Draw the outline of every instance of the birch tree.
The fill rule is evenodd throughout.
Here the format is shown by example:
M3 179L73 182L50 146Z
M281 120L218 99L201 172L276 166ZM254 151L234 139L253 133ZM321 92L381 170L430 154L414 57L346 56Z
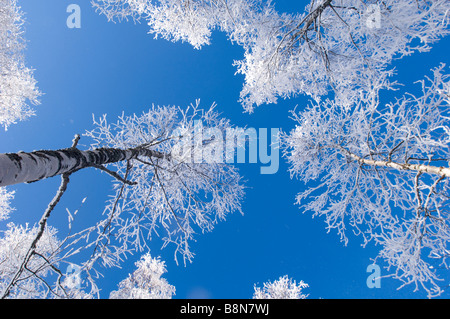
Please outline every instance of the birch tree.
M210 43L212 30L219 30L225 33L230 41L243 47L244 58L234 62L238 72L246 78L239 98L246 112L252 112L257 105L275 103L280 98L288 98L298 94L305 94L318 100L330 93L335 94L340 104L348 106L361 99L370 99L372 93L384 88L390 88L395 84L389 81L395 70L390 65L393 59L429 50L434 42L449 33L450 4L447 0L427 1L406 0L372 1L344 0L314 0L305 8L305 12L296 14L278 13L271 1L243 0L92 0L94 7L114 22L130 18L136 21L146 21L153 35L173 41L189 42L196 50Z
M41 94L37 88L36 81L33 76L33 70L25 65L23 53L26 47L23 35L24 31L24 22L23 13L18 5L17 0L1 0L0 3L0 103L0 125L7 129L7 127L19 121L24 120L35 114L31 106L39 103L38 99Z
M4 187L0 187L0 221L2 221L8 219L10 214L13 210L11 206L11 201L14 197L14 191L9 191Z
M80 265L84 285L89 286L91 290L83 290L86 295L94 296L99 292L94 280L98 276L97 265L109 267L119 266L123 257L129 253L147 249L149 241L155 235L163 239L164 245L174 244L176 261L180 255L185 263L194 258L189 245L197 232L207 232L212 230L217 222L225 220L228 213L241 212L241 203L244 187L236 167L225 163L226 152L235 151L223 147L225 132L234 132L235 128L225 119L219 117L213 106L206 110L200 109L198 100L195 105L191 105L185 110L178 107L153 107L141 115L121 116L116 123L110 124L104 116L94 120L95 128L84 135L93 140L92 149L83 151L77 148L79 135L70 148L53 151L48 150L5 154L0 154L0 185L34 182L57 175L61 175L61 186L38 223L38 231L20 266L2 294L8 298L19 282L35 274L30 263L41 254L38 245L46 229L50 215L68 187L70 175L82 169L95 168L113 176L113 194L107 202L103 213L96 224L76 232L72 231L74 214L69 213L69 235L62 238L53 253L60 260L66 261L75 254L86 251L90 257ZM80 292L71 290L64 283L58 268L49 260L49 266L58 278L51 291L58 297L66 297Z
M48 298L51 294L52 289L43 278L50 275L53 271L52 267L57 266L59 261L55 252L60 244L56 234L58 232L52 227L47 227L43 233L39 242L36 255L27 263L27 276L23 276L16 282L14 286L9 288L11 294L17 299L28 299L32 298L41 299ZM17 274L17 271L21 266L28 252L28 249L36 237L39 230L38 227L23 226L10 223L0 238L0 291L3 292L7 290L9 284Z
M433 70L433 77L419 82L422 87L422 94L418 96L407 94L394 102L382 105L374 98L371 103L358 103L351 108L344 108L333 100L313 104L302 112L292 112L297 125L290 133L283 136L284 153L290 165L290 174L311 186L298 194L296 201L302 210L325 218L328 230L337 230L342 241L348 242L347 232L351 231L363 237L365 245L372 240L382 247L377 259L385 261L393 277L406 283L424 287L430 296L439 295L443 291L439 281L446 267L450 238L449 199L450 156L449 152L450 138L449 111L450 102L449 79L442 65Z

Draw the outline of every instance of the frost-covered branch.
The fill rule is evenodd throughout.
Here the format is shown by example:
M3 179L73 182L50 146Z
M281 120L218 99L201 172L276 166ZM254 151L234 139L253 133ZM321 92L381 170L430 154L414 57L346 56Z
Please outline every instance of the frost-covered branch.
M59 188L55 196L48 206L46 210L40 220L36 235L32 241L28 250L24 257L22 262L19 267L16 273L6 288L3 293L2 298L8 297L11 291L20 279L25 270L31 271L28 268L28 264L33 256L37 254L36 251L39 242L45 232L47 227L47 223L51 213L59 202L66 190L69 182L69 174L62 174L61 183ZM55 267L53 265L49 264L51 267Z
M111 229L118 230L121 245L130 245L140 250L146 247L146 240L155 233L164 239L165 244L174 243L176 247L176 253L180 253L184 260L190 260L193 255L189 248L189 243L196 233L195 228L202 232L211 231L216 222L225 219L227 213L240 210L240 201L243 195L243 187L238 173L235 167L224 163L228 151L224 144L225 134L236 132L228 121L220 118L213 108L204 111L197 104L189 106L186 111L176 107L154 107L140 116L122 116L116 124L111 126L107 121L105 116L96 121L97 128L86 134L97 142L92 146L131 149L139 145L146 145L156 152L169 155L165 158L151 157L140 155L129 160L129 164L122 162L112 164L118 173L137 184L131 185L116 183L116 194L109 202L104 213L111 218L108 223L115 225ZM110 236L108 231L99 240L109 241ZM127 172L127 166L132 168Z
M56 236L56 230L51 227L47 227L41 236L35 247L35 253L30 256L29 252L29 248L35 240L38 233L38 227L20 226L10 223L0 239L0 290L3 297L16 298L46 298L51 290L54 291L44 278L51 275L51 272L55 270L58 260L55 251L60 244ZM17 270L23 268L22 274L18 277ZM28 259L26 265L22 264L25 259Z

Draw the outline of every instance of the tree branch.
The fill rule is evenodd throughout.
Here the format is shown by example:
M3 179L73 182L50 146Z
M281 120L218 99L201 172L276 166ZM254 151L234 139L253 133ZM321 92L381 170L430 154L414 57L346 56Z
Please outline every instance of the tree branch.
M95 164L91 166L106 172L107 173L113 177L117 179L125 184L132 185L136 185L139 183L131 181L130 181L122 177L117 173L108 169L105 166L101 165Z
M49 216L56 206L60 200L67 188L69 181L69 174L63 174L61 177L61 183L59 188L55 196L48 206L41 219L39 223L39 227L38 232L36 236L32 242L28 251L23 261L15 275L11 281L8 285L2 297L3 300L8 297L12 289L16 284L26 267L31 258L36 252L37 245L43 234L45 230Z
M57 192L55 196L49 204L46 210L41 218L39 222L39 227L38 232L36 236L32 242L28 251L23 261L15 275L5 290L2 299L4 299L8 297L12 289L20 278L24 270L28 269L27 265L33 255L37 254L36 251L37 245L43 234L47 225L48 218L49 218L51 213L59 202L66 190L70 179L69 180L70 173L65 173L61 175L61 183ZM73 139L71 148L75 148L80 140L80 136L77 134Z

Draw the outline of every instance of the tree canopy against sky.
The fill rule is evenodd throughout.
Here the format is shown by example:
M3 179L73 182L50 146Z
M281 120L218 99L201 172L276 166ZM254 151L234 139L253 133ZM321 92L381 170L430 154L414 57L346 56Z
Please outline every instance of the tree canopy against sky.
M403 100L403 105L377 110L380 90L398 88L390 79L394 73L390 64L395 59L431 49L431 45L448 33L450 3L446 1L311 1L303 14L287 14L277 12L273 3L240 0L230 1L185 1L175 0L153 1L119 0L113 1L93 0L95 7L111 21L129 19L146 21L152 34L174 41L187 41L197 49L210 42L211 30L217 29L225 33L230 41L244 47L244 59L234 63L246 79L240 98L246 111L252 112L257 105L276 102L278 97L288 97L298 93L309 95L317 101L333 91L332 99L314 113L305 112L296 118L301 124L288 140L287 145L293 149L288 155L293 175L299 174L304 180L320 177L326 179L315 198L309 196L316 188L308 188L297 200L302 210L309 209L319 215L326 215L328 228L337 228L342 238L346 242L345 230L348 223L366 236L365 242L374 239L385 248L380 252L394 269L394 276L408 283L423 284L430 295L441 294L434 268L421 258L427 253L434 258L444 259L441 264L445 266L448 237L446 207L448 168L439 168L439 160L447 166L448 154L444 154L448 146L448 117L444 110L449 88L444 75L435 75L433 86L421 99ZM352 159L360 165L358 171L341 171L343 164L328 153L330 143L344 160ZM404 210L416 210L415 220L392 217L390 207L392 203ZM412 179L400 180L394 170L416 172L415 184L411 186ZM420 177L424 174L436 174L438 179L423 181ZM370 176L366 176L365 167L372 165L376 171ZM355 154L353 147L367 148L364 154ZM381 177L380 167L388 167L388 176ZM317 128L318 132L302 134L302 126L307 130ZM398 163L395 158L401 151L404 158ZM431 226L423 225L423 219L432 220ZM353 131L345 131L348 125ZM437 191L439 200L433 196ZM384 159L376 158L381 153ZM437 217L430 213L437 211Z
M308 284L301 281L297 284L295 280L293 280L286 275L272 282L268 282L264 283L262 288L255 285L254 290L253 298L256 299L304 299L308 296L304 294L302 292L303 289L308 288Z
M245 51L243 59L234 61L237 72L246 76L240 99L245 110L251 113L256 105L275 103L279 97L290 97L296 94L305 94L317 99L326 95L332 90L342 105L350 105L357 100L368 98L375 91L391 87L389 80L392 74L391 61L395 58L429 50L434 42L448 34L449 12L450 4L447 0L431 1L371 1L341 0L311 1L302 13L291 14L275 11L275 2L248 0L160 0L156 1L128 0L93 0L94 6L110 20L134 19L147 21L151 34L175 41L187 41L197 50L210 43L212 30L217 29L225 33L231 42L243 47Z
M324 49L323 44L318 46L318 39L325 39L327 33L318 26L325 26L328 18L332 21L331 17L338 19L344 16L340 12L352 12L355 10L362 14L361 8L359 11L351 7L349 3L339 2L341 5L331 5L335 3L330 1L314 2L307 6L307 12L299 15L298 13L282 14L283 10L275 10L275 5L260 4L256 2L250 3L244 1L227 2L230 5L233 3L239 10L234 10L254 23L254 26L259 26L256 30L258 32L248 32L236 27L240 24L234 24L235 30L231 26L220 26L220 28L213 24L214 20L210 19L212 24L193 24L197 26L206 25L206 27L198 30L188 30L189 32L182 33L179 38L173 38L173 32L178 32L176 28L169 32L165 31L165 13L171 12L169 9L158 13L158 6L168 9L167 6L178 2L159 2L153 7L155 14L163 23L159 27L155 21L155 28L159 28L156 33L169 39L190 41L195 46L203 49L199 51L189 50L183 45L162 44L161 41L153 41L144 36L149 26L136 27L123 24L115 26L109 23L108 26L101 23L101 18L87 12L92 9L83 6L83 21L87 21L80 30L68 30L60 26L61 29L53 28L53 33L47 33L47 39L51 39L52 45L44 51L51 56L61 48L65 48L64 44L71 49L64 50L63 58L44 59L38 44L32 50L34 53L37 68L47 75L42 77L44 83L53 93L48 98L49 106L47 115L45 109L42 111L42 120L34 127L31 124L30 129L39 129L39 140L32 142L32 135L26 126L20 126L20 130L12 129L0 147L2 152L10 152L14 149L18 152L21 149L29 150L44 147L48 149L60 149L61 145L67 145L67 140L73 137L73 134L81 130L82 132L89 127L88 119L91 118L90 113L95 112L93 105L96 105L101 111L118 115L124 110L123 104L128 105L126 113L142 114L142 105L146 104L144 109L148 109L148 105L163 98L169 103L176 102L172 100L184 99L189 96L191 100L203 92L200 97L226 102L221 106L221 111L231 115L239 123L249 123L260 127L280 126L284 128L292 126L292 123L287 121L287 111L293 108L294 102L302 105L302 109L306 104L305 100L294 96L293 93L305 93L315 97L326 94L335 86L329 72L331 70L331 61L336 67L343 68L351 73L348 74L348 79L354 80L361 76L350 71L351 64L343 62L348 60L343 58L340 60L337 55L334 59L326 56L336 54L336 50ZM239 256L241 262L239 264L242 276L248 276L250 271L252 273L252 282L261 282L261 277L255 278L256 272L270 280L288 272L293 278L304 278L308 283L314 282L311 287L323 288L319 293L316 290L316 296L323 297L326 294L339 288L341 296L345 295L363 295L368 293L377 294L378 292L368 291L365 280L367 276L366 266L372 262L368 258L376 256L373 252L380 248L370 250L370 243L367 245L369 251L355 248L350 255L334 244L336 238L325 238L319 227L314 228L312 221L307 221L307 218L293 217L296 213L291 209L294 192L298 192L298 183L296 187L286 186L288 176L282 173L275 176L266 176L264 179L261 176L255 176L249 168L244 169L248 176L255 178L253 185L258 186L259 192L254 192L253 201L250 194L250 200L243 208L244 218L239 225L234 218L231 226L224 226L229 232L224 232L220 235L220 228L218 237L214 237L215 232L209 237L212 240L203 243L197 242L195 252L199 252L195 260L198 260L198 257L216 261L216 268L207 267L209 271L199 271L196 276L190 276L195 279L198 285L208 286L209 291L214 290L213 286L218 285L217 274L220 272L220 278L229 278L226 273L234 275L240 271L231 271L233 267L236 267L235 258L229 258L229 256ZM310 54L314 53L308 63L317 62L318 65L311 70L326 74L317 82L323 84L323 91L316 94L312 91L310 84L308 89L310 91L299 91L295 77L288 78L295 89L275 88L279 84L284 85L283 78L279 78L280 81L271 82L272 76L275 80L278 70L282 70L283 63L277 62L275 69L263 68L264 71L271 76L263 76L257 80L261 80L261 83L272 83L273 86L248 85L249 90L256 94L251 98L245 95L245 87L250 81L247 73L244 72L244 90L242 91L240 97L234 94L232 88L237 88L240 84L236 85L240 81L222 80L227 75L230 77L237 69L223 67L224 62L211 64L218 57L226 57L226 61L231 66L231 61L243 53L244 62L236 64L238 67L251 64L245 60L253 51L262 48L260 52L268 53L269 51L262 42L273 39L267 36L266 30L274 30L269 27L268 29L263 28L257 22L264 21L261 25L270 25L273 22L276 26L282 17L303 17L302 20L292 20L297 23L285 25L290 28L287 31L280 29L281 34L295 34L301 35L302 28L298 29L302 24L306 33L306 42L294 42L306 45L304 51L308 57L308 49ZM376 79L383 79L379 82L374 82L369 68L356 69L364 70L362 79L367 76L368 81L360 83L367 95L361 95L362 99L357 99L362 104L365 103L370 105L377 98L378 90L389 84L383 81L389 77L398 80L389 69L394 54L404 53L402 50L422 51L432 48L427 46L447 33L446 32L448 15L445 15L446 2L436 1L431 6L429 2L417 2L424 5L416 7L411 6L411 3L407 1L392 2L391 9L398 5L405 6L405 11L397 11L397 14L402 12L409 12L411 17L418 17L410 20L415 21L412 26L404 26L402 36L394 35L393 38L397 37L401 45L399 47L389 45L384 49L394 49L397 53L384 54L384 60L380 59L379 61L369 59L362 54L363 60L379 63L375 71L385 75ZM83 223L85 228L90 218L98 218L98 214L92 214L93 211L103 211L104 199L101 196L110 192L103 191L110 190L109 183L102 183L102 187L95 186L99 182L93 177L94 174L83 174L82 170L72 176L70 187L78 175L80 179L80 188L75 187L73 201L67 201L65 204L73 207L81 203L76 215L68 207L66 216L60 212L56 216L52 213L52 218L69 217L70 225L74 225L72 218L76 216L78 221L83 211L89 212L88 215L84 214ZM262 115L260 117L256 111L249 117L232 111L237 96L247 111L252 111L259 98L260 103L274 102L277 97L286 95L292 98L288 104L281 101L278 103L286 106L286 112L278 108L269 114L270 111L259 111ZM358 90L350 90L355 85L349 82L349 90L346 91L345 83L337 82L345 85L335 92L343 95L332 101L335 105L344 106L343 110L334 109L337 115L339 112L346 112L351 115L353 108L347 108L355 102L354 92L362 92ZM238 44L238 50L225 51L224 48L229 48L224 42L212 43L210 49L202 46L212 39L214 41L216 33L213 30L225 31L227 38ZM189 295L183 285L188 285L190 279L182 275L183 272L188 272L189 266L185 270L179 270L174 264L167 275L178 272L180 275L175 275L178 279L175 285L177 287L177 295L180 290L182 295ZM197 13L208 8L201 5L207 3L216 5L216 7L210 6L216 14L222 14L225 8L230 18L232 16L229 11L230 7L221 6L225 2L199 2L190 1ZM101 140L104 142L109 140L105 132L110 132L104 118L101 118L97 129L87 135L98 142ZM12 205L21 206L26 202L17 199L20 195L19 190L27 189L29 198L38 198L29 190L36 186L34 184L53 185L51 180L22 186L11 189L15 192L16 200ZM373 11L364 11L364 15L359 17L363 18L365 25L369 29L377 25L376 7L364 7ZM221 292L215 292L214 295L220 295L220 293L231 295L233 297L239 294L239 285L236 282L242 283L242 287L249 287L248 283L244 285L243 277L240 280L236 277L226 293L223 289L227 284L222 285ZM91 186L95 188L93 197L103 202L93 209L88 209L89 199L85 202L85 194ZM58 14L65 12L64 4L52 3L50 6L45 7L46 13L58 17ZM125 277L124 275L116 277L107 276L108 280L102 282L102 287L108 287L108 284L113 285L112 290L118 289L116 283ZM17 221L36 221L36 207L30 207L26 209L35 212L22 218L19 214L9 214L17 217ZM294 56L296 45L286 44L286 46L290 50L277 52L280 53L279 61L285 60L293 52ZM390 281L383 279L383 290L381 293L392 296L393 290L389 289ZM439 58L432 61L435 63L432 65L424 60L420 60L424 67L434 68L439 62L446 61ZM411 38L418 34L416 31L424 31L422 39L426 40L421 44ZM83 64L88 69L92 69L91 77L86 78L86 72L77 72ZM52 99L60 94L59 105L68 105L58 112L58 109ZM366 44L366 39L346 47L359 49ZM350 35L350 40L353 38L353 31L348 31L345 27L345 21L341 24L341 31L347 31L339 33ZM423 78L424 69L415 64L416 73L422 76L416 76L417 79ZM127 122L132 125L133 121L139 119L132 116L128 118L123 116L121 118L124 124ZM119 173L126 177L127 167L119 165L117 168ZM27 3L30 12L39 12L41 9L30 3ZM170 90L167 93L161 89L160 83L170 83ZM280 35L276 43L280 48L284 48L285 42L280 40L285 36ZM44 24L40 24L42 29L49 30L45 23L52 25L54 22L48 18ZM108 202L105 216L112 216L116 214L108 215L108 207L113 207L114 204L108 206L108 203L115 203L116 196ZM30 39L42 39L42 34L32 33ZM41 261L50 260L50 256L43 254L38 255ZM128 188L127 184L117 183L116 190ZM215 285L207 284L203 278L214 278ZM202 290L191 286L190 290L201 296ZM171 258L166 255L172 253L166 249L161 252L166 254L164 259L168 262ZM367 258L358 263L352 264L349 259ZM141 30L143 33L130 38L133 30ZM58 128L60 133L66 132L64 140L62 133L61 136L56 136L54 130ZM354 288L345 288L348 285L358 286L355 281L360 283L359 288L355 291ZM189 23L183 24L183 19L176 23L186 29ZM159 243L157 239L148 243L149 248ZM50 187L41 187L47 191L47 195L54 192ZM193 83L197 84L195 97L192 96ZM122 139L120 129L116 135L111 135L114 138ZM147 1L140 1L139 3L145 5L146 10L150 8ZM359 275L349 266L351 264L360 271ZM269 48L272 48L270 57L274 57L273 45L269 43ZM127 229L128 223L115 225ZM170 7L175 10L185 9L189 7ZM92 33L92 25L98 26L95 29L98 34ZM336 278L340 278L335 284L330 284L330 278L336 281ZM114 1L109 3L126 4L124 1ZM117 41L123 44L120 50L117 49ZM261 191L261 187L267 187L266 195ZM103 47L96 45L92 51L93 43L106 45ZM402 64L397 62L395 66L402 70ZM339 268L339 263L345 260L345 266ZM359 52L353 57L356 65ZM262 62L272 62L270 59L262 58ZM28 140L26 144L20 136L27 137ZM240 293L241 296L249 297L249 293ZM47 120L49 124L46 126L49 131L43 130ZM317 265L327 270L318 271ZM193 22L200 17L192 15ZM137 18L142 14L148 12L138 12L139 14L134 17ZM382 35L389 34L388 27ZM163 55L158 55L158 49L162 50ZM202 83L209 83L202 90ZM419 44L419 49L410 49ZM382 50L382 45L375 48L377 50ZM112 278L117 278L117 281L112 284ZM396 12L388 10L383 17L389 13ZM304 74L307 80L309 75L306 71ZM129 268L129 273L135 270L133 267ZM362 21L355 20L361 27ZM293 74L303 74L293 70ZM411 78L401 78L402 82ZM58 80L65 85L57 85ZM369 162L359 162L369 166ZM203 36L195 37L196 32ZM258 45L249 45L248 43L258 43ZM339 269L331 278L333 271ZM67 33L72 31L79 31L78 33ZM258 35L251 40L251 35ZM61 130L64 125L70 126ZM283 72L279 72L278 76L282 76ZM103 134L102 138L95 134ZM122 204L126 208L126 200ZM223 252L233 247L233 250ZM216 44L218 50L213 49ZM3 202L10 201L10 197ZM118 6L121 11L124 7ZM279 222L278 227L274 221ZM56 72L56 66L60 66ZM105 74L111 75L105 78ZM261 92L261 88L267 91ZM333 115L333 121L337 118ZM445 282L441 288L445 288ZM103 71L98 73L99 68ZM183 105L189 104L184 101ZM186 61L193 61L187 64ZM146 20L149 16L144 16ZM253 20L249 18L257 17ZM113 33L108 33L106 29ZM86 41L81 38L86 37ZM75 43L72 47L70 43ZM206 53L196 53L206 51ZM213 93L218 93L215 97ZM76 120L78 124L74 126ZM277 69L280 64L282 67ZM287 231L291 228L292 232ZM181 17L190 17L187 15ZM406 61L415 61L406 59ZM239 93L239 87L236 92ZM53 133L49 134L51 129ZM21 143L15 143L22 140ZM17 154L26 154L26 153L17 153ZM329 60L330 65L326 61ZM81 95L79 93L86 92ZM191 285L197 284L194 282Z
M170 299L175 293L176 288L168 283L166 279L160 277L167 272L164 261L162 261L158 258L151 257L150 253L145 253L136 264L137 269L125 279L119 283L117 290L111 292L110 297L112 299Z
M82 264L81 270L88 275L90 287L86 292L94 297L98 289L93 279L98 264L119 267L123 256L144 251L154 235L164 238L164 246L170 243L175 244L175 259L180 254L185 263L194 257L189 246L196 232L210 232L216 223L224 220L229 213L240 212L244 187L237 169L223 161L225 151L234 153L235 147L226 149L222 148L223 139L216 134L234 134L235 130L228 121L219 117L213 106L207 110L200 109L198 103L185 108L173 107L153 107L139 116L122 116L116 124L108 123L105 115L96 123L97 127L85 134L94 141L91 151L80 151L77 147L80 136L75 137L72 147L60 150L0 154L0 185L4 186L22 182L36 182L61 174L62 181L59 191L39 222L39 230L19 270L14 274L14 266L4 260L3 267L13 274L9 280L6 275L2 280L7 285L3 292L6 297L31 274L50 268L60 274L55 290L58 297L72 296L60 282L61 271L51 261L46 265L47 257L38 267L30 265L35 258L40 259L41 255L37 246L45 230L48 218L68 186L71 175L82 169L94 168L106 171L119 181L114 186L114 194L107 204L102 217L97 223L76 233L71 232L59 245L53 245L51 254L63 260L80 250L90 250L92 255ZM214 128L214 132L207 131Z

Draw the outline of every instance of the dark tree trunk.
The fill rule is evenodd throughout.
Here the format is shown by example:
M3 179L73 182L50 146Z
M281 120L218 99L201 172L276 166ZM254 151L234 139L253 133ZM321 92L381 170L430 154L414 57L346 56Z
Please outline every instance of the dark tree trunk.
M102 148L86 151L82 151L75 148L70 148L53 151L54 150L44 150L27 153L23 152L16 153L0 154L0 187L14 184L32 182L54 176L73 172L83 168L100 166L101 165L132 159L138 156L142 156L158 158L169 158L169 156L160 152L146 149L142 147L137 147L125 150L112 148Z

